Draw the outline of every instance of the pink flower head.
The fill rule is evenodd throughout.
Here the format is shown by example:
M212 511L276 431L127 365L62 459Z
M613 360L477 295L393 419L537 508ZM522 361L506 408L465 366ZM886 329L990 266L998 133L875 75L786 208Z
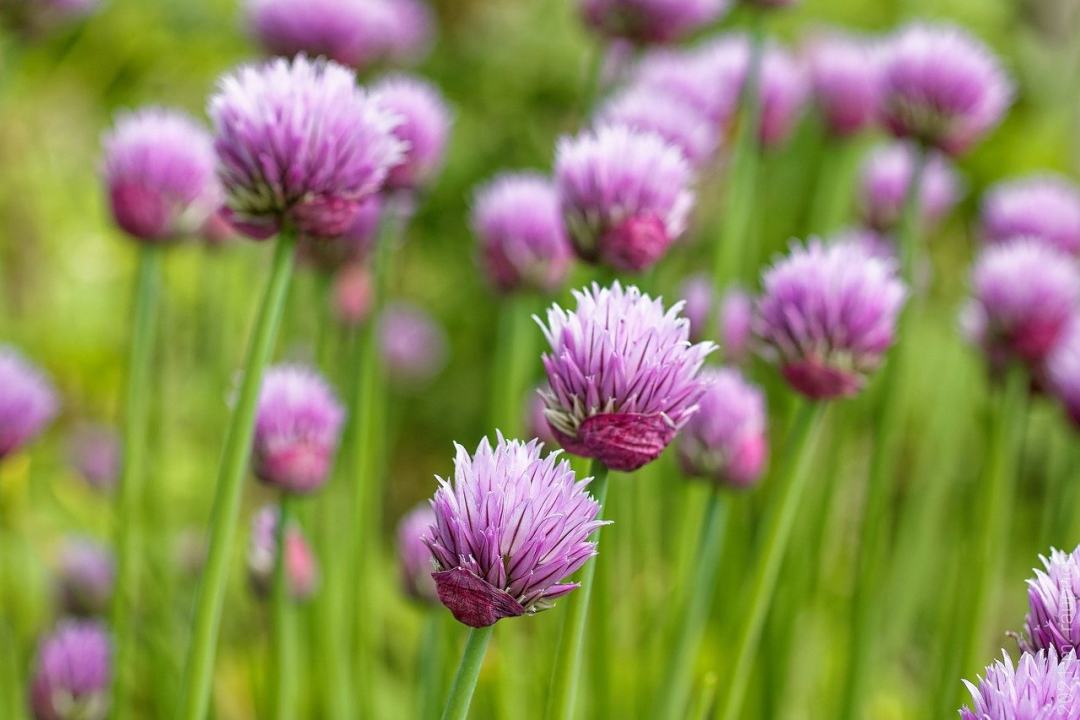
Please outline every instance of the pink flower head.
M58 566L56 584L60 607L66 615L85 616L102 615L108 610L114 587L116 567L114 555L109 549L92 539L81 537L68 537L61 548Z
M980 42L963 29L952 25L915 23L900 29L883 50L881 109L884 123L897 136L916 140L951 154L962 153L998 124L1013 99L1013 86L996 57Z
M654 132L681 151L693 167L700 168L708 164L715 155L718 144L718 129L712 121L692 105L666 93L643 86L632 86L605 103L600 110L598 120L599 125L624 125L641 132Z
M761 123L759 127L759 140L766 149L778 147L789 138L799 119L810 95L810 85L805 70L786 49L779 45L768 44L762 60L760 93L761 111Z
M298 57L292 61L278 59L259 66L245 66L223 78L209 108L215 129L219 171L235 226L255 237L266 237L291 222L302 235L334 239L350 229L364 201L381 189L390 169L402 159L405 147L392 133L400 120L358 89L353 73L337 63Z
M741 364L745 362L749 353L753 331L753 300L747 292L739 287L733 287L726 292L721 302L720 313L720 326L722 350L726 363Z
M651 92L658 104L673 100L696 111L710 121L718 131L725 129L733 115L737 104L738 89L732 90L739 83L743 72L740 50L729 40L734 36L724 36L724 39L712 42L695 51L664 49L653 50L645 54L632 73L632 86L636 92Z
M894 231L899 225L915 165L915 149L908 143L892 143L877 148L868 155L862 166L859 191L859 203L863 220L868 226L882 233ZM951 163L944 157L935 153L927 160L921 177L918 214L922 225L929 230L950 212L960 197L962 188Z
M332 465L337 448L344 412L333 392L319 374L304 367L287 365L270 368L264 377L258 405L253 445L254 474L263 482L294 493L309 493L322 486Z
M422 386L431 381L445 366L448 352L448 342L445 332L429 313L416 306L400 302L388 305L384 310L380 319L379 335L383 362L391 379L400 386L414 387Z
M1080 618L1077 611L1080 600L1080 547L1069 554L1052 548L1049 559L1040 555L1045 571L1036 569L1034 578L1028 580L1029 613L1026 618L1026 636L1020 639L1021 650L1032 654L1053 648L1061 657L1077 650L1080 646Z
M600 507L585 490L592 478L577 480L568 460L560 460L557 450L542 458L540 441L505 440L499 433L494 449L485 437L473 455L457 444L453 482L441 478L432 503L435 519L425 539L436 564L434 577L439 598L459 621L472 627L487 627L500 619L534 613L552 606L554 600L574 590L578 584L563 582L596 554L596 545L588 537L605 523L596 519Z
M713 287L713 283L709 276L704 274L696 274L687 278L680 287L678 294L683 303L683 314L689 322L690 333L689 337L692 342L697 342L708 338L714 335L709 324L713 319L716 302L716 297Z
M104 491L110 490L115 486L119 473L121 462L121 447L120 440L115 430L107 426L86 424L76 428L69 437L68 450L71 466L87 483L97 490Z
M1044 652L1022 654L1016 666L1004 650L1002 659L987 667L977 685L964 681L972 697L971 705L961 708L960 720L1080 720L1080 665L1074 652L1062 655L1052 649Z
M655 264L684 230L693 201L691 168L679 149L663 140L658 134L638 132L621 125L606 127L571 138L559 139L555 167L555 180L563 216L575 249L581 258L590 262L600 262L622 271L639 272Z
M880 84L877 46L867 39L835 30L812 36L806 48L810 78L815 101L831 134L840 137L848 137L868 128L877 118Z
M751 6L755 6L764 9L778 9L790 7L795 5L801 0L742 0L743 3Z
M706 389L699 402L699 408L680 433L677 442L681 465L688 475L712 479L717 482L739 488L748 487L756 483L763 471L768 452L765 401L760 389L744 380L739 371L724 368L703 370L702 376Z
M272 590L277 560L277 531L280 514L277 507L265 506L257 512L252 521L252 530L247 561L250 582L256 594L262 597L268 596ZM317 559L301 529L295 522L289 522L285 530L285 576L290 596L296 600L305 600L313 596L318 586L319 578Z
M54 388L45 374L12 348L0 344L0 461L17 451L44 430L58 412L59 403Z
M362 263L351 263L340 268L334 276L332 292L334 314L344 326L353 327L363 324L368 318L372 308L374 291L369 270Z
M563 284L569 271L573 253L562 222L557 193L552 182L546 177L533 173L511 173L499 176L478 190L472 210L471 225L480 242L480 259L488 277L498 291L506 293L522 290L551 292Z
M542 357L549 385L543 390L549 425L563 447L573 454L597 459L616 471L632 471L656 459L695 412L705 387L698 373L714 345L708 342L690 344L690 323L680 315L682 302L665 310L661 301L650 298L635 287L624 288L617 282L608 288L593 287L574 292L577 307L571 313L554 304L547 314L547 325L540 325L552 350Z
M39 646L34 676L30 690L30 704L35 720L105 720L109 709L109 692L111 681L111 650L109 638L103 626L96 622L65 620L58 625L54 632L44 638Z
M186 114L163 108L152 107L119 116L114 127L104 138L103 173L113 218L119 227L135 239L150 242L166 242L199 232L203 224L220 207L222 200L221 190L214 173L215 161L211 138L205 129Z
M525 406L527 414L525 418L526 436L538 439L546 446L550 448L556 448L561 445L552 430L546 416L546 403L542 393L543 385L530 390L527 395Z
M778 363L785 378L795 390L813 399L829 399L854 395L862 388L868 375L876 370L894 339L898 315L906 299L907 292L892 263L872 257L861 246L850 244L823 245L812 240L804 246L795 244L787 257L782 258L766 271L756 319L756 333Z
M580 9L586 23L597 33L607 38L627 40L636 44L668 43L676 41L706 24L715 20L728 9L728 0L580 0Z
M450 125L450 112L438 90L428 83L417 78L404 75L394 75L383 79L372 87L372 97L380 106L402 119L393 132L405 147L404 154L390 170L386 182L387 190L412 190L428 183L442 166Z
M324 271L332 271L345 265L360 263L366 260L371 253L384 208L381 196L376 195L366 198L358 207L354 218L342 234L335 237L302 236L298 246L298 255L301 260Z
M423 603L434 604L439 602L438 596L432 574L435 568L431 553L424 539L430 529L436 522L436 516L429 503L424 503L409 511L399 522L396 535L398 561L402 585L406 593L410 598Z
M998 184L988 192L982 205L981 228L983 238L986 243L1001 243L1022 237L1026 237L1041 241L1054 248L1075 257L1080 255L1080 191L1075 184L1060 176L1040 175Z
M1074 427L1080 428L1080 321L1075 317L1068 323L1068 329L1061 340L1048 357L1046 363L1046 375L1050 391L1062 404Z

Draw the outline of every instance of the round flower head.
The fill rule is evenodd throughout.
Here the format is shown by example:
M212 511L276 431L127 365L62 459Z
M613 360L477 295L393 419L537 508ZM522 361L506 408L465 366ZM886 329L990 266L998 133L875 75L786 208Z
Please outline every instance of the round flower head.
M557 149L555 175L562 213L574 247L580 257L588 262L600 262L620 271L641 272L656 263L684 230L693 201L691 169L681 151L654 133L636 131L620 125L606 127L577 137L560 139Z
M605 103L599 114L599 125L625 125L640 132L654 132L681 151L693 167L700 168L707 164L715 155L718 141L717 129L712 121L693 106L674 96L653 90L645 86L632 86Z
M57 572L57 588L60 607L65 614L80 616L101 615L107 611L113 592L115 573L115 562L112 552L97 542L88 538L68 538L62 545Z
M892 143L877 148L868 155L862 166L859 184L859 204L863 221L874 230L885 233L898 229L915 165L915 149L907 143ZM922 225L928 229L948 214L955 205L961 193L961 185L950 162L940 155L934 154L927 161L921 176L918 213Z
M252 520L252 531L248 555L248 569L250 581L257 595L265 597L271 592L277 559L277 528L280 515L276 506L266 506L258 511ZM285 530L285 568L287 586L292 597L297 600L306 600L314 594L318 584L318 570L316 558L298 525L290 521Z
M774 148L785 142L792 132L802 112L810 93L810 87L804 69L787 50L778 45L768 44L762 60L760 93L761 115L759 130L759 140L765 148Z
M717 18L727 9L728 0L580 0L580 9L586 23L597 33L607 38L627 40L636 44L665 43L676 41Z
M382 358L391 379L402 386L422 386L435 377L445 365L447 353L447 339L444 331L428 313L418 307L402 303L396 303L388 306L381 314L379 332Z
M964 681L972 697L972 703L960 710L960 720L1080 720L1080 663L1073 652L1060 656L1052 649L1038 654L1023 653L1016 667L1007 653L1003 652L1003 659L987 667L977 686Z
M472 457L461 445L456 446L454 482L441 478L432 503L436 519L425 539L436 564L435 581L439 599L459 621L472 627L486 627L503 618L530 614L550 607L555 599L577 588L577 584L563 582L596 553L596 543L588 541L591 533L605 523L596 519L600 507L585 490L592 478L578 481L568 461L559 459L557 451L541 458L541 444L537 439L528 443L505 439L499 434L494 449L485 437Z
M739 287L733 287L727 291L722 300L720 311L720 325L722 349L725 360L730 363L741 364L745 361L749 352L753 331L753 301L749 294Z
M266 53L287 57L303 54L325 57L346 66L360 68L368 66L385 52L385 31L389 23L388 3L365 0L247 0L247 13L250 30Z
M471 215L471 225L480 242L480 258L487 275L496 289L504 293L520 290L553 291L562 285L570 268L572 250L563 225L556 191L550 179L534 173L514 173L499 176L477 192Z
M879 79L878 54L875 47L868 40L839 31L830 31L812 38L806 49L810 76L814 97L829 132L834 136L847 137L866 129L875 121L878 109Z
M881 75L881 114L886 126L897 136L914 139L953 154L961 153L976 142L999 122L1012 100L1013 88L997 59L984 45L961 28L946 24L912 24L900 30L887 44L883 52Z
M987 354L992 366L1001 367L1014 359L1036 367L1051 354L1064 337L1080 299L1080 274L1071 257L1033 240L1017 240L1008 244L987 247L979 255L972 271L972 300L965 310L964 322L969 335Z
M988 192L982 205L981 228L983 239L989 243L1002 243L1021 237L1033 238L1072 256L1080 256L1080 189L1070 181L1058 176L1046 175L1026 178L1000 184Z
M35 672L30 693L30 703L35 720L105 720L109 707L109 689L111 681L111 651L109 639L103 627L95 621L68 621L61 623L52 634L44 638L38 650Z
M1061 656L1080 649L1080 618L1077 611L1080 604L1080 547L1068 554L1052 548L1050 558L1039 556L1046 571L1035 569L1035 578L1028 580L1029 613L1026 618L1026 636L1020 639L1021 650L1032 653L1053 649Z
M677 443L680 462L687 475L712 479L718 483L744 488L756 483L763 470L767 455L766 416L764 396L760 389L744 380L740 373L731 369L704 369L702 376L706 389L699 402L699 408L680 433Z
M84 425L75 429L69 439L69 457L72 468L92 487L101 491L111 490L115 485L118 477L121 461L120 439L112 428L96 425Z
M636 92L651 92L657 104L674 101L693 109L708 119L717 128L723 128L734 113L738 91L726 92L727 88L735 85L735 80L728 81L729 76L742 69L733 66L733 59L738 60L730 47L716 41L695 52L665 49L650 51L644 55L633 73L632 84Z
M299 366L279 366L268 370L264 378L259 398L253 444L253 462L255 475L265 483L295 493L308 493L322 486L332 465L339 438L344 412L332 390L316 372Z
M32 365L13 349L0 344L0 460L14 453L40 433L58 412L58 401L51 382L40 370Z
M692 342L698 342L713 335L708 326L713 314L716 301L712 280L706 274L696 274L687 278L680 287L678 294L683 303L683 314L689 322L689 337Z
M1080 428L1080 322L1074 317L1069 323L1068 330L1049 356L1046 362L1046 374L1050 390L1062 404L1074 427Z
M531 389L528 393L524 406L526 410L525 424L526 428L526 435L531 438L539 439L544 445L550 448L556 448L560 445L551 428L546 415L546 403L542 394L543 386Z
M812 399L827 399L855 395L863 386L867 376L877 368L894 339L897 317L908 294L892 263L872 257L862 247L852 244L823 245L815 240L803 246L794 244L789 254L766 271L763 280L763 293L758 303L755 330L790 385L797 391Z
M680 316L681 302L665 311L660 299L652 299L633 286L624 289L617 281L609 288L592 287L573 293L578 307L570 313L555 304L547 313L547 325L540 324L552 350L542 357L549 385L543 391L549 424L563 447L576 455L598 459L615 471L632 471L656 459L696 410L705 386L698 375L706 356L715 348L711 343L689 343L690 321Z
M103 172L113 217L119 227L136 239L149 242L165 242L199 232L206 221L221 205L221 190L214 173L215 161L211 139L206 130L187 115L176 111L154 107L119 116L115 126L104 138Z
M396 533L398 562L403 588L409 597L420 602L434 604L439 602L438 596L432 574L434 569L432 555L424 539L429 530L436 522L435 513L427 502L416 507L404 516L398 524Z
M441 95L432 85L416 78L400 75L383 79L372 88L372 96L378 104L401 119L393 133L405 147L404 155L391 168L386 180L386 187L391 190L412 190L429 182L442 165L450 124L450 113Z
M429 52L432 43L433 27L435 23L431 9L425 0L381 0L380 4L385 7L386 19L386 26L383 32L386 59L391 62L408 65L418 62Z
M391 134L399 120L357 89L354 74L339 64L298 56L294 61L274 60L260 66L245 66L220 80L218 93L211 99L209 110L215 129L219 171L234 225L254 237L267 237L289 222L304 235L332 238L342 234L353 224L363 202L381 189L390 168L403 158L404 145Z
M334 314L342 324L348 327L359 326L367 320L372 309L373 297L372 279L366 266L358 263L352 263L341 268L334 277L332 293Z

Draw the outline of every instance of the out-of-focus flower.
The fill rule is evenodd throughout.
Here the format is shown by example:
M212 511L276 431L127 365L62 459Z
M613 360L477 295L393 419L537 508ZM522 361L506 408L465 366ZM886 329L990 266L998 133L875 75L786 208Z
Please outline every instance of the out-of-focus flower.
M901 29L887 42L883 52L881 82L881 109L883 122L897 136L916 140L952 154L959 154L967 149L998 124L1013 99L1013 86L996 57L980 42L963 29L952 25L915 23Z
M546 416L546 404L542 394L543 385L530 390L527 396L524 405L526 412L525 424L527 437L538 439L551 449L557 448L561 445L552 430Z
M827 399L854 395L862 388L868 375L876 370L894 339L898 315L906 299L907 292L892 263L872 257L860 246L849 244L822 245L815 240L803 246L794 244L788 256L779 260L765 272L755 325L756 333L790 385L797 391L812 399Z
M401 65L410 65L419 61L429 53L432 44L435 21L431 8L425 0L383 0L382 4L386 6L387 22L384 32L386 60Z
M559 140L555 166L555 179L563 216L575 249L583 260L602 263L621 271L641 271L655 264L684 230L693 201L691 168L681 151L654 133L643 133L620 125L602 128L573 138L565 137Z
M238 236L236 231L220 209L209 215L201 227L198 234L205 244L211 248L218 248L222 247Z
M432 574L435 568L431 552L424 540L425 535L436 522L435 514L429 503L424 503L409 511L398 523L396 536L399 568L403 588L408 596L420 602L434 604L439 602L438 596Z
M1080 644L1080 620L1077 616L1077 609L1080 604L1080 547L1069 554L1052 548L1049 558L1040 556L1046 572L1036 569L1034 578L1028 580L1029 612L1025 621L1026 636L1020 638L1021 649L1032 654L1054 648L1060 657L1076 651Z
M259 397L253 441L253 463L255 475L263 482L292 493L309 493L322 486L332 465L337 448L344 412L333 392L320 375L308 368L287 365L271 368L266 372Z
M1080 321L1075 317L1069 323L1068 329L1061 340L1048 357L1046 363L1046 373L1049 389L1061 403L1074 426L1080 428Z
M541 445L536 439L528 443L505 439L499 434L494 450L486 437L472 456L458 444L453 482L441 478L432 503L436 519L425 538L437 567L434 578L440 600L460 622L473 627L486 627L503 618L531 614L550 607L555 599L575 589L578 584L563 582L596 553L596 544L587 538L604 523L596 519L600 506L585 492L591 478L578 481L568 461L559 459L557 451L541 458Z
M277 531L280 514L275 506L266 506L259 510L253 518L251 538L248 555L248 569L252 587L259 596L266 597L272 590L277 560ZM311 597L317 588L319 576L317 560L299 526L290 521L285 529L285 576L290 596L296 600L305 600Z
M734 113L743 71L738 47L729 39L733 36L724 36L728 41L716 40L695 51L664 49L654 50L645 54L632 73L632 84L636 91L651 93L658 104L672 100L691 108L710 120L718 132L724 130Z
M725 361L734 364L743 364L748 357L753 334L753 300L746 291L738 287L733 287L726 292L721 302L720 315L721 347Z
M0 344L0 460L14 453L44 430L57 413L59 404L56 393L50 381L42 371L30 363L19 353L10 347Z
M708 338L713 335L709 324L714 318L713 314L715 310L716 298L711 279L706 274L697 274L689 277L683 282L679 289L678 296L683 302L683 314L689 323L689 338L691 342L698 342Z
M74 429L69 438L68 454L71 466L87 483L97 490L104 491L111 490L116 484L121 465L121 448L119 436L112 428L101 425L84 424Z
M569 270L573 253L563 225L557 193L551 181L542 175L525 172L501 175L482 187L476 194L471 216L471 225L480 242L480 260L494 288L505 293L521 290L553 291L562 285Z
M899 227L915 164L915 149L908 143L891 143L877 148L868 155L862 166L859 184L859 205L863 221L870 227L882 233L894 231ZM961 184L950 162L937 153L927 159L920 181L918 216L924 229L930 229L950 212L961 195Z
M696 168L704 167L715 155L718 143L718 129L712 121L693 106L675 96L656 91L644 86L632 86L604 103L598 115L598 125L624 125L641 132L653 132L681 150L688 161Z
M109 689L111 681L111 650L109 638L104 628L96 621L68 621L59 624L54 632L44 638L38 650L35 673L30 692L30 702L35 720L104 720L109 710Z
M717 19L729 6L728 0L579 0L580 9L586 23L597 33L608 38L627 40L636 44L667 43L676 41L700 27Z
M447 355L447 339L444 331L428 313L418 307L400 302L387 305L380 318L379 335L383 362L391 379L402 386L423 386L441 371L445 364Z
M761 120L759 131L759 140L766 149L779 146L789 138L805 106L810 93L810 85L804 69L786 49L779 45L766 45L762 61L760 86Z
M94 540L81 537L72 537L66 539L61 549L57 571L56 584L60 607L65 614L80 616L101 615L107 611L113 593L115 577L115 560L111 551Z
M699 409L680 432L677 443L681 465L688 475L707 478L719 483L739 488L749 487L758 480L764 468L768 450L765 403L764 396L760 389L744 380L739 371L724 368L703 370L701 377L706 384L706 389L699 402Z
M199 232L206 221L221 206L222 194L214 172L215 160L210 135L202 126L184 113L163 108L152 107L119 116L114 127L104 138L103 173L112 214L117 225L135 239L147 242L166 242Z
M859 246L868 254L881 260L892 261L898 260L895 241L888 235L866 227L853 227L841 230L830 236L829 241L836 244L847 243Z
M373 196L366 199L359 205L355 217L347 229L341 234L333 238L304 236L299 239L298 252L301 259L324 271L331 271L348 264L360 263L366 260L372 251L384 207L381 196Z
M365 265L358 263L351 263L340 268L334 277L332 293L334 314L341 323L348 327L355 327L365 322L370 314L373 302L373 291L370 273Z
M1000 243L1026 237L1041 241L1060 251L1076 257L1080 254L1080 191L1075 184L1060 176L1040 175L1002 183L989 190L983 201L981 212L981 230L984 241L988 243Z
M301 234L324 238L339 237L351 227L365 200L381 190L390 169L402 159L405 147L392 133L400 120L358 89L353 73L338 64L299 56L292 62L280 59L258 66L244 66L220 80L218 93L211 99L209 109L215 129L219 174L226 191L231 223L252 237L268 237L287 223L294 225Z
M571 313L554 304L547 314L547 325L541 327L552 350L542 356L549 384L543 391L549 424L564 448L576 455L598 459L613 470L632 471L656 459L694 413L705 386L698 375L706 356L715 348L711 342L689 343L690 321L680 316L681 302L665 311L661 301L652 299L633 286L624 289L617 281L609 288L593 287L574 292L577 307Z
M977 686L965 680L973 702L960 710L961 720L1076 720L1080 715L1080 706L1076 703L1080 694L1080 662L1073 651L1062 657L1054 649L1036 654L1023 653L1016 667L1007 653L1003 651L1003 659L987 667Z
M764 9L777 9L789 7L796 5L801 0L741 0L744 4L758 7Z
M876 120L878 109L880 81L877 48L870 40L836 30L813 35L806 48L810 78L815 100L830 133L835 136L846 137L864 130Z
M412 190L429 182L442 165L451 122L450 113L442 96L434 86L417 78L403 75L394 75L385 78L372 87L372 97L378 104L401 120L394 130L394 134L406 148L404 154L390 170L385 184L388 190Z

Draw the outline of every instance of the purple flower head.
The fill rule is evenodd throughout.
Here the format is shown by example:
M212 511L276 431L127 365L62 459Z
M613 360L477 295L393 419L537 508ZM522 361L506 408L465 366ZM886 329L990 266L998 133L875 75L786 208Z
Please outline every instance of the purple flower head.
M715 20L728 9L728 0L579 0L582 16L591 29L606 38L627 40L636 44L667 43L676 41L706 24Z
M638 64L632 76L632 86L639 92L652 92L657 104L674 101L693 109L710 120L719 131L725 129L735 110L744 64L741 54L730 40L730 35L720 40L712 42L696 51L661 49L646 53Z
M982 205L981 218L981 232L986 243L1002 243L1021 237L1033 238L1075 257L1080 255L1080 188L1061 176L1043 175L1011 181L997 185L988 192Z
M693 167L700 168L706 165L715 155L718 143L717 127L710 119L693 106L672 95L643 86L632 86L605 103L599 112L598 121L600 125L624 125L641 132L654 132L681 151Z
M563 216L575 249L583 260L602 263L620 271L639 272L655 264L684 230L693 201L691 168L679 149L663 140L657 133L635 131L622 125L605 127L573 138L566 137L559 139L555 168L555 178Z
M993 367L1002 367L1014 359L1038 367L1064 338L1080 297L1080 274L1072 258L1034 240L1017 240L1007 244L987 247L980 254L972 270L972 300L965 309L963 320L968 336L983 348Z
M961 28L947 24L929 24L915 23L902 29L888 41L883 51L881 82L881 112L884 123L896 136L917 140L951 154L962 153L998 124L1013 99L1013 86L997 59L983 44Z
M261 597L267 597L272 589L277 560L277 530L280 514L275 506L265 506L256 513L252 521L252 531L247 561L250 580L255 593ZM317 560L299 526L291 521L285 529L285 569L287 585L291 596L297 600L305 600L311 597L317 589L319 577Z
M31 364L12 348L0 344L0 461L17 451L44 430L57 413L59 403L51 382L43 372Z
M442 370L447 360L447 339L444 331L428 313L418 307L403 303L394 303L386 307L380 319L379 335L383 362L391 379L400 386L423 386Z
M703 370L702 376L706 389L699 402L699 408L680 433L677 443L680 462L687 475L711 479L716 482L738 488L746 488L756 483L764 468L768 452L765 401L760 389L744 380L738 371L726 368Z
M472 456L457 444L453 482L442 478L432 501L435 519L425 539L436 564L434 577L439 598L460 622L473 627L486 627L505 617L521 616L552 607L553 601L576 588L578 584L563 582L596 554L596 544L588 539L591 533L605 523L596 519L600 507L585 490L592 478L578 481L568 461L559 458L558 450L542 458L540 441L505 440L499 433L494 449L485 437Z
M656 459L691 417L705 388L698 374L714 344L706 342L691 345L689 320L680 316L682 302L665 311L661 299L654 300L634 286L624 289L617 281L609 288L593 287L574 292L577 306L571 313L555 304L547 313L547 325L540 324L552 350L542 356L549 384L543 391L550 427L564 448L576 455L598 459L616 471L632 471Z
M878 54L876 46L867 39L836 30L832 30L814 36L805 48L814 98L829 131L833 136L848 137L866 129L876 120L880 88Z
M471 225L480 242L480 259L490 281L498 291L506 293L522 290L553 291L562 285L569 270L573 253L562 222L558 199L553 183L546 177L533 173L513 173L499 176L478 191L472 208Z
M332 271L345 265L363 262L370 255L383 211L382 197L377 195L366 198L359 206L353 220L343 233L333 238L306 236L301 237L298 247L299 258L324 271Z
M987 667L977 686L964 681L973 698L971 704L960 710L960 720L1080 720L1080 663L1073 652L1060 657L1054 649L1036 654L1023 653L1016 667L1007 653L1003 651L1003 659Z
M1063 337L1049 356L1046 362L1046 373L1049 389L1061 403L1074 427L1080 428L1080 322L1075 316L1069 323L1068 328Z
M431 8L425 0L382 0L380 4L384 6L386 15L386 24L383 32L386 59L397 64L410 65L416 63L429 53L433 40L433 30L435 22Z
M434 569L432 554L424 539L429 530L436 522L436 516L429 503L423 503L413 509L400 520L396 532L398 562L403 587L407 595L414 600L424 603L437 604L439 600L432 574Z
M402 159L405 147L392 133L400 120L358 89L353 73L337 63L298 57L292 61L278 59L259 66L245 66L224 77L208 108L215 128L219 175L226 190L231 219L239 229L254 237L266 237L290 222L304 235L328 238L340 236L353 224L363 202L381 189L390 169Z
M403 75L396 75L385 78L372 87L372 97L380 106L402 119L393 132L405 147L404 155L391 167L385 186L390 190L412 190L429 182L442 165L450 124L450 112L437 89L428 83L416 78Z
M364 323L369 317L372 307L374 294L370 272L364 264L352 263L340 268L334 276L332 293L334 314L341 323L348 327L355 327Z
M30 40L57 30L76 22L96 12L101 4L100 0L9 0L0 4L0 18L6 26L21 32Z
M1080 617L1078 611L1080 604L1080 547L1069 554L1052 548L1050 558L1040 556L1046 572L1036 569L1034 578L1028 580L1029 613L1026 617L1026 636L1020 639L1021 650L1032 654L1053 648L1061 656L1076 651L1080 645Z
M893 343L898 315L906 299L907 292L892 263L872 257L862 247L852 244L823 245L815 240L804 245L794 244L788 256L781 259L765 272L755 325L756 334L764 342L767 353L775 359L788 383L797 391L813 399L829 399L854 395L863 387L867 376L879 366L885 353Z
M202 126L185 114L169 109L151 107L117 117L116 125L104 138L103 173L113 218L119 227L136 239L149 242L165 242L199 232L206 221L222 204L222 192L214 173L215 161L211 137Z
M761 123L759 129L759 140L765 148L774 148L784 143L791 134L810 95L810 83L803 66L782 46L770 44L766 46L762 62L760 95L761 109Z
M61 549L57 571L56 585L60 607L66 615L87 616L101 615L107 611L113 592L115 576L115 560L111 551L94 540L81 537L72 537L66 539Z
M526 398L525 406L527 414L525 419L526 435L531 438L537 438L549 448L556 448L561 445L552 430L546 415L547 407L542 393L543 385L530 390Z
M333 392L320 375L305 367L285 365L269 369L264 378L259 398L253 444L253 462L255 475L263 482L294 493L309 493L322 486L332 465L337 448L344 412Z
M119 436L112 428L100 425L82 425L75 429L70 436L68 449L71 467L89 484L94 488L101 491L111 490L115 485L118 477L121 463L121 448Z
M896 230L899 224L915 164L915 149L908 143L891 143L877 148L868 155L862 166L859 187L859 203L863 221L870 227L884 234ZM951 163L941 155L935 154L926 161L920 184L919 216L923 227L930 228L948 214L958 201L962 188Z
M744 363L749 353L753 332L753 300L746 291L738 287L733 287L726 292L721 302L720 315L720 325L722 348L725 361L736 364Z
M98 622L65 620L54 631L43 639L38 650L35 673L30 692L31 709L36 720L104 720L109 710L109 688L111 681L111 651L109 638L104 628Z
M689 323L689 337L692 342L698 342L708 338L714 334L708 325L713 318L713 314L716 303L716 295L713 288L713 282L707 274L696 274L689 277L682 283L678 294L683 303L683 314Z

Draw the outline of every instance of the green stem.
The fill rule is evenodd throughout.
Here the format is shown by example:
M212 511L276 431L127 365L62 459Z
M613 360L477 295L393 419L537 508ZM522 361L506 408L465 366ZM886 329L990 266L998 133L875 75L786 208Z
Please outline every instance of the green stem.
M418 718L422 720L433 720L437 717L438 699L441 695L442 682L441 663L443 651L442 613L437 609L429 609L425 618L418 658L419 671L420 699Z
M288 524L291 520L290 495L283 491L279 500L278 520L275 530L275 547L276 553L271 598L273 622L273 655L274 664L271 712L274 720L284 720L295 717L296 682L297 676L295 638L293 632L294 619L287 563L287 540Z
M776 477L777 495L768 499L761 544L753 567L747 606L744 615L738 622L733 665L727 693L719 715L722 720L737 720L742 717L741 710L761 634L793 525L810 473L809 461L816 437L822 425L821 418L825 408L822 403L803 402L787 439L784 460Z
M713 597L728 514L728 503L720 488L716 487L711 493L705 506L693 579L687 587L684 611L679 615L680 627L674 651L667 661L667 678L661 686L662 692L666 691L662 705L653 716L665 720L673 720L682 717L689 697L693 678L692 665L700 646Z
M494 350L490 420L492 428L499 429L511 436L516 436L524 415L522 404L525 397L525 383L528 378L528 366L536 360L535 343L537 330L531 318L532 297L528 295L515 295L505 299L499 310L498 333Z
M133 322L128 364L123 441L124 459L117 499L116 539L118 558L118 572L112 610L112 618L116 641L114 717L127 718L133 706L135 638L135 611L140 576L139 533L143 485L146 473L150 416L150 399L155 395L151 382L151 370L156 338L160 296L161 248L144 243L140 248L133 306Z
M916 145L911 175L905 196L898 230L899 234L902 277L910 289L913 287L915 265L918 258L921 220L921 197L922 183L929 157L927 149L921 145Z
M217 481L210 525L209 551L198 595L192 640L187 659L179 717L183 720L204 720L209 706L218 637L244 479L248 465L258 397L263 375L272 353L281 320L294 262L295 233L287 227L278 235L270 276L260 305L251 340L242 381L227 433Z
M598 559L592 558L584 567L581 573L579 590L569 598L556 658L546 716L553 720L571 720L574 716L578 680L581 674L582 655L589 604ZM599 507L596 520L602 520L608 485L608 468L598 460L593 460L590 469L593 480L589 488ZM599 530L593 532L591 540L595 542L598 536Z
M851 196L851 185L850 170L854 144L850 140L829 136L823 144L821 162L807 228L808 235L826 236L840 228L846 218L847 210L846 206Z
M455 676L443 715L441 720L466 720L469 708L484 658L494 627L494 625L471 629L458 670Z

